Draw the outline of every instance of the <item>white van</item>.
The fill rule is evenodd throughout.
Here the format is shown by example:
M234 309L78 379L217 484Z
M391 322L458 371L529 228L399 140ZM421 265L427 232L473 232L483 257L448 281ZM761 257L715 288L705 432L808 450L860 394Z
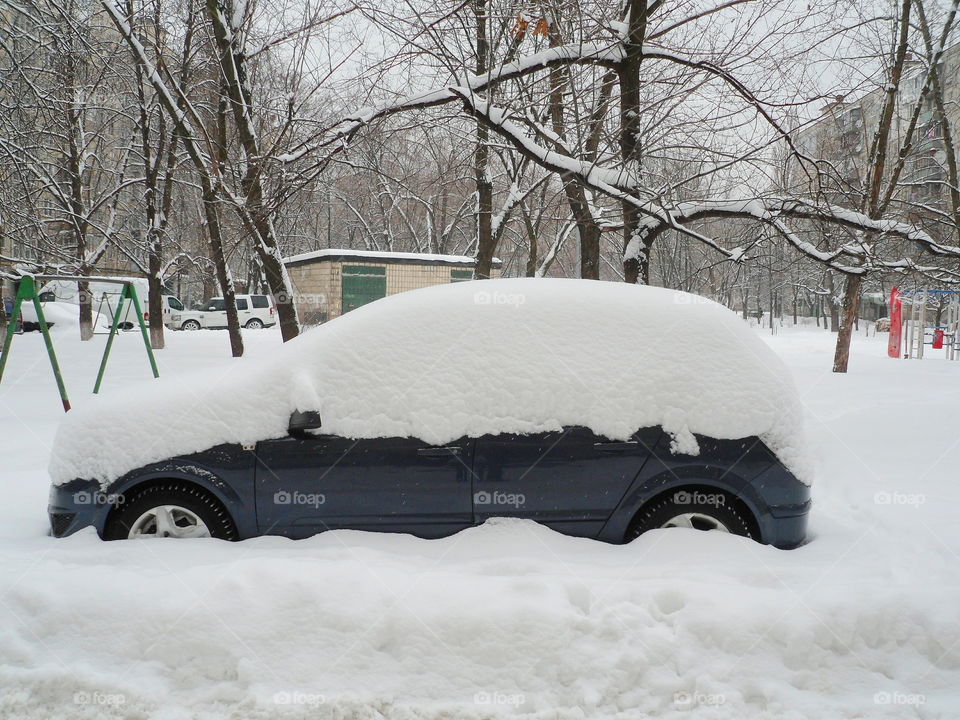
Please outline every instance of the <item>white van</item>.
M168 326L175 329L190 330L226 328L227 324L225 300L221 297L215 297L204 302L196 309L172 314ZM240 326L250 329L259 329L275 325L277 321L274 306L270 297L266 295L235 295Z
M63 325L78 325L79 313L77 309L81 299L76 281L54 280L44 284L38 294L50 326L57 322ZM89 282L89 290L93 311L95 332L110 330L122 288L120 284L94 281ZM135 287L145 321L149 320L148 303L148 284L145 278L118 277L109 279L130 281ZM172 327L169 318L173 311L184 309L182 303L174 295L161 295L161 304L165 325ZM118 328L125 330L133 329L137 323L135 311L131 302L125 302ZM30 330L38 327L38 319L31 303L23 303L21 313L25 329Z

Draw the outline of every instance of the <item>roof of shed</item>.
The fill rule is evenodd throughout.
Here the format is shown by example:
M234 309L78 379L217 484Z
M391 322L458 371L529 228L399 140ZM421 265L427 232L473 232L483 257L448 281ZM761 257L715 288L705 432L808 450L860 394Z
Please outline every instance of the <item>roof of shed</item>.
M384 263L395 264L438 265L474 267L476 263L475 257L459 255L454 255L345 249L341 248L329 248L299 254L284 258L284 265L292 266L325 261L380 261ZM501 267L502 261L495 257L491 265L495 268Z

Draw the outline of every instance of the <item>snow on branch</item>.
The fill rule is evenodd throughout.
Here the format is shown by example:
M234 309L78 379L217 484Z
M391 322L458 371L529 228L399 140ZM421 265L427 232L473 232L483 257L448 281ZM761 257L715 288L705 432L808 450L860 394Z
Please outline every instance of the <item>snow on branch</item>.
M573 43L546 49L504 64L489 72L479 75L467 73L455 82L429 91L412 94L379 106L363 108L341 118L325 130L318 142L308 141L277 158L282 162L294 162L316 150L351 138L357 131L376 120L407 111L430 108L456 101L459 95L455 89L472 93L482 93L503 82L520 78L539 71L565 65L582 64L616 67L627 55L621 38L607 41ZM653 60L661 60L704 71L721 79L756 109L765 120L790 142L788 135L765 109L762 102L726 70L706 61L694 59L656 46L644 45L639 51L641 56Z
M321 147L328 146L342 139L348 139L361 128L376 120L407 111L434 107L455 101L459 98L450 88L461 87L473 92L482 92L497 84L545 69L567 64L589 64L612 65L621 60L624 54L622 43L615 41L576 43L549 48L511 62L502 64L496 69L481 75L468 73L457 83L421 93L416 93L376 107L363 108L343 117L325 131L322 139L316 144L306 143L278 158L283 162L293 162Z
M181 93L176 97L158 71L121 10L112 0L99 0L141 66L158 96L162 104L177 125L185 146L196 164L205 164L207 159L201 147L199 136L195 131L191 116L199 117L187 98ZM197 122L197 126L202 128L202 123Z
M509 142L522 154L546 168L565 176L575 176L586 186L615 199L632 203L643 215L637 234L630 240L623 259L639 258L645 244L649 245L655 236L667 230L675 230L706 244L732 262L741 263L747 259L750 248L726 249L717 241L689 227L690 222L712 218L741 218L758 220L771 226L802 254L845 274L860 275L875 267L921 272L945 281L956 281L960 274L938 266L921 266L907 258L889 260L878 257L874 246L844 245L834 250L824 251L801 239L784 224L783 219L816 220L875 235L907 240L931 255L960 258L960 247L941 244L924 231L909 224L888 219L875 220L862 213L845 208L789 197L778 196L743 199L713 199L697 202L672 203L639 185L636 178L624 171L608 169L540 146L523 127L509 118L506 112L462 87L450 87L450 91L458 95L472 114Z

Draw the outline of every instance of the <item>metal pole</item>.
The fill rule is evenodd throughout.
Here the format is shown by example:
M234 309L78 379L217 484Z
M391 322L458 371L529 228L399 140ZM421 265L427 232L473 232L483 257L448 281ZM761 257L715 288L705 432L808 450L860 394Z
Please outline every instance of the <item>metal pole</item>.
M16 325L17 319L20 314L20 310L22 302L22 297L18 289L14 303L11 316L8 322L7 330L2 350L2 354L0 354L0 382L2 382L5 367L9 353Z
M132 283L126 283L121 291L110 332L104 352L93 392L95 394L99 393L112 345L117 332L124 305L125 300L129 299L132 303L135 310L154 378L158 378L159 374L153 353L145 323L142 314L135 288Z
M2 356L0 356L0 381L2 381L3 374L10 349L16 319L19 315L24 300L31 300L35 309L42 334L63 407L65 412L71 409L64 383L41 304L37 295L33 277L25 276L20 279L13 310L4 344Z
M135 288L132 283L124 287L125 291L129 290L129 297L132 301L133 305L135 311L154 378L158 378L159 374L149 337Z
M905 329L906 349L905 357L908 359L912 358L913 342L913 317L915 306L913 300L913 295L911 294L909 299L910 307Z
M957 349L958 339L958 321L960 314L960 296L953 294L948 307L948 330L950 337L950 345L948 346L947 359L952 361L957 359L958 355Z
M924 355L926 324L927 294L926 290L924 290L921 295L921 301L919 309L920 318L919 322L918 331L919 340L918 342L917 359L923 359Z
M92 394L98 394L102 381L113 341L116 334L124 301L124 292L121 291L108 338L102 358L94 388Z
M65 386L56 356L41 304L38 296L34 289L33 296L33 304L37 314L41 332L43 336L46 348L57 385L64 411L68 413L71 407L66 391Z

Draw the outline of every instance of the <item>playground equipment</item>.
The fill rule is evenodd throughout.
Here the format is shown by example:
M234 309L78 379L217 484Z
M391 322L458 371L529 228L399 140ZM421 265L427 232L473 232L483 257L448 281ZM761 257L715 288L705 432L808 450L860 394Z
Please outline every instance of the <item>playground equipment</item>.
M38 292L36 280L58 280L74 282L105 282L123 285L118 301L110 331L101 361L93 393L99 393L114 338L117 333L125 301L129 300L134 308L154 378L159 378L159 374L134 284L127 280L117 280L94 277L55 275L25 275L19 279L19 283L0 358L0 383L3 377L21 307L24 302L31 302L36 312L51 366L65 412L70 410L70 404Z
M887 354L891 357L910 359L922 359L927 345L934 349L944 349L944 357L949 360L960 360L960 290L934 290L928 289L902 290L893 287L890 298L890 335ZM931 311L930 304L937 303L939 324L928 325L928 315Z

